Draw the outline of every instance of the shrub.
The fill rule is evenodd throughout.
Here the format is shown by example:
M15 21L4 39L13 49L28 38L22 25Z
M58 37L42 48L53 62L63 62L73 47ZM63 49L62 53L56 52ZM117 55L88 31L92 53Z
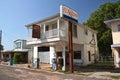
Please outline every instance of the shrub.
M20 54L19 53L15 53L13 59L13 63L15 64L20 63Z

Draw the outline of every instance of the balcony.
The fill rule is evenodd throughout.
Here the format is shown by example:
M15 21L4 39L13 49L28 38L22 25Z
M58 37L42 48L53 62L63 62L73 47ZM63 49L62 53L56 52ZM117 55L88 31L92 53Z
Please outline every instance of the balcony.
M46 42L55 38L62 39L60 38L64 38L65 39L67 35L67 31L64 29L65 30L55 29L51 29L53 30L46 31L41 33L40 35L40 39L36 38L32 38L32 35L28 35L27 39L27 43L28 42L40 41L40 43L45 42L46 40ZM48 39L49 39L49 40L48 41Z

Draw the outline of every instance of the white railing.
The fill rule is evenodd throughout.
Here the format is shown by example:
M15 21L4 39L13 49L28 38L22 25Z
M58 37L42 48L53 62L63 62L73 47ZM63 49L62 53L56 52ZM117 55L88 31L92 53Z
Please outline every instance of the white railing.
M57 29L53 29L48 31L47 31L44 33L45 37L45 38L49 38L58 37L60 35L58 34L59 30Z
M64 37L66 37L66 31L64 30L53 29L51 30L44 32L46 33L41 33L40 38L41 40L51 38ZM39 39L36 38L32 38L32 35L28 35L27 40L28 41L34 41Z

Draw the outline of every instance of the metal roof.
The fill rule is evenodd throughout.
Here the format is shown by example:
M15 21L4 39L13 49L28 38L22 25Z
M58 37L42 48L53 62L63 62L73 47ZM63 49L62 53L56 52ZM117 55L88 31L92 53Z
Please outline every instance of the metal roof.
M104 21L105 24L108 24L112 22L119 21L120 21L120 18L116 18L118 19L113 19Z

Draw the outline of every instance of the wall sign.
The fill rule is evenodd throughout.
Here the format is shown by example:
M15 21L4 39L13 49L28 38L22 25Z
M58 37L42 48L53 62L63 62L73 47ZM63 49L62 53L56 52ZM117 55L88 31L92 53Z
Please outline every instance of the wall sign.
M71 21L78 22L78 13L75 11L63 5L61 5L60 8L60 17L63 17Z
M32 33L32 38L40 38L40 26L39 25L35 25L34 23Z

